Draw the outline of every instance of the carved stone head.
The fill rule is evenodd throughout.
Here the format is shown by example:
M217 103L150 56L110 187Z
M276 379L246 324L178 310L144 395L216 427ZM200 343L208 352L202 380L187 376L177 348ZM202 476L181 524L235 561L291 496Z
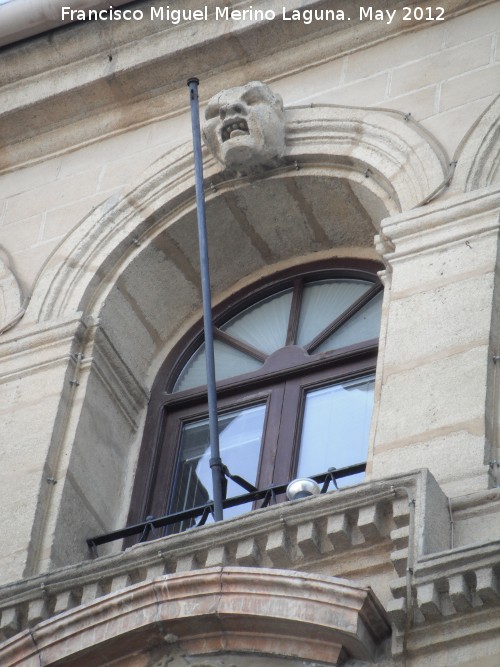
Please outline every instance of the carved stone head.
M216 159L228 169L247 174L275 166L284 153L285 137L285 128L282 98L276 94L265 84L254 81L243 86L224 90L211 98L206 109L203 133L206 144Z

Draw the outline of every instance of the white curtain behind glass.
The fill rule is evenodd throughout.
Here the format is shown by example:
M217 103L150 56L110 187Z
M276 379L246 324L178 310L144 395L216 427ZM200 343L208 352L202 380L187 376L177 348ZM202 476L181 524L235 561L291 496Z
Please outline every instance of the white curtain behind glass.
M304 346L310 342L331 323L335 320L361 296L372 287L371 283L352 280L329 280L304 286L296 344Z
M379 294L372 299L343 325L314 350L314 352L321 352L340 348L369 340L378 338L380 329L381 308L383 295Z
M360 280L329 279L305 285L300 310L296 344L305 346L356 302L359 298L373 287L373 283ZM294 290L290 288L263 300L234 317L220 328L234 338L268 355L285 346ZM313 353L329 351L378 337L382 296L378 295L373 299L314 350ZM258 370L262 366L262 362L226 343L216 339L214 343L216 380L222 380ZM193 355L180 374L173 391L180 391L206 385L205 348L203 344Z
M331 467L340 468L366 461L369 434L373 404L374 378L371 376L341 384L337 384L309 391L306 395L300 445L300 452L296 476L308 476L327 471ZM354 477L349 477L349 484L355 483Z
M264 300L246 310L221 327L222 330L236 338L269 355L285 345L292 299L292 290L290 289Z
M218 381L237 375L250 372L256 370L261 367L262 363L250 356L220 341L214 340L215 372L217 382ZM206 372L205 345L203 344L195 353L183 370L176 383L173 391L179 391L189 389L207 384Z

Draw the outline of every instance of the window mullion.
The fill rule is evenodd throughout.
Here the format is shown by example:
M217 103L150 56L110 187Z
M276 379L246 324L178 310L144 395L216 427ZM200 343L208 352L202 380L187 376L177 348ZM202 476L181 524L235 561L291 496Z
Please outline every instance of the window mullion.
M264 435L261 450L261 456L259 464L258 488L265 488L274 483L274 471L279 439L281 419L283 409L285 389L284 384L279 384L270 387L270 392L268 400L266 419L264 426Z
M235 338L231 335L217 328L214 328L214 337L219 340L226 343L231 346L263 363L266 359L268 355L254 347Z
M303 292L303 278L299 278L294 281L294 286L291 306L286 339L286 345L294 345L296 340Z
M278 484L283 484L290 480L294 472L295 464L298 433L300 427L301 415L302 389L302 378L296 378L287 381L283 386L283 398L276 452L273 474L273 483Z

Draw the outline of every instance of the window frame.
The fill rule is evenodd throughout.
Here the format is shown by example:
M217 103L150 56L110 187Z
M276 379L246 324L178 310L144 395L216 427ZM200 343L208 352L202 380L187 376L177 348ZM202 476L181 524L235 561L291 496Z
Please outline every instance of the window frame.
M265 398L269 403L264 426L264 438L259 461L258 487L263 488L272 483L284 483L290 479L296 464L301 414L300 409L307 389L375 373L379 338L349 346L337 351L314 354L314 349L321 343L317 337L307 346L311 353L296 345L288 345L292 333L290 325L287 334L287 346L270 355L259 370L222 380L217 385L218 409L224 411L237 407L254 404ZM200 321L173 349L160 369L152 389L141 447L128 520L129 524L142 521L148 516L162 516L167 514L176 465L178 436L182 421L192 421L206 416L208 409L206 401L206 386L171 393L175 381L184 366L203 341L203 329ZM359 299L329 328L337 328L362 306L357 301L369 302L383 287L376 273L384 267L374 260L349 260L345 259L304 265L278 273L273 277L260 280L214 308L214 327L218 327L258 301L300 281L302 285L324 279L354 279L369 280L375 286ZM296 330L300 309L294 294L291 307L290 321ZM285 419L276 419L275 411L280 390L287 427L282 431ZM293 402L283 401L286 388L297 393ZM166 425L174 419L177 425L167 434ZM168 493L158 495L157 488L167 489ZM323 330L321 340L332 332ZM274 449L269 443L276 434ZM286 439L288 446L282 446Z

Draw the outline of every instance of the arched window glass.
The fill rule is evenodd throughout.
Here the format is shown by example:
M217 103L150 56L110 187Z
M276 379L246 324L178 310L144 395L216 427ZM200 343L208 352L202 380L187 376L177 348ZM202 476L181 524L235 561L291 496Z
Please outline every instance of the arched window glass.
M228 378L237 374L247 373L258 369L263 363L250 355L219 340L215 340L214 345L215 367L216 376L217 380L223 380ZM188 390L201 385L205 385L207 380L206 375L205 346L201 345L197 350L182 371L174 386L174 391Z
M373 400L374 377L381 308L382 287L374 271L355 269L335 270L290 277L277 283L273 292L266 286L263 293L244 297L241 306L234 304L217 314L214 323L215 354L221 458L232 474L240 476L259 488L288 481L295 476L311 475L360 463L366 459ZM204 347L202 343L181 357L158 382L159 387L148 420L142 457L146 464L137 479L149 489L134 520L177 512L204 504L212 497ZM240 495L243 490L230 480L226 496ZM225 511L226 517L252 508L248 506ZM359 476L353 479L344 478L347 484L361 481Z
M330 324L335 321L355 303L372 285L364 281L354 280L327 280L305 285L300 311L300 316L296 343L300 345L307 345Z
M220 329L238 340L259 350L264 354L268 355L283 347L286 343L286 338L292 299L292 290L289 289L281 293L264 299L233 318L226 324L222 325Z
M315 352L320 352L338 349L378 337L380 326L380 318L382 299L382 294L378 294L357 312L352 315L340 328L336 330L329 336L320 345L315 348Z

